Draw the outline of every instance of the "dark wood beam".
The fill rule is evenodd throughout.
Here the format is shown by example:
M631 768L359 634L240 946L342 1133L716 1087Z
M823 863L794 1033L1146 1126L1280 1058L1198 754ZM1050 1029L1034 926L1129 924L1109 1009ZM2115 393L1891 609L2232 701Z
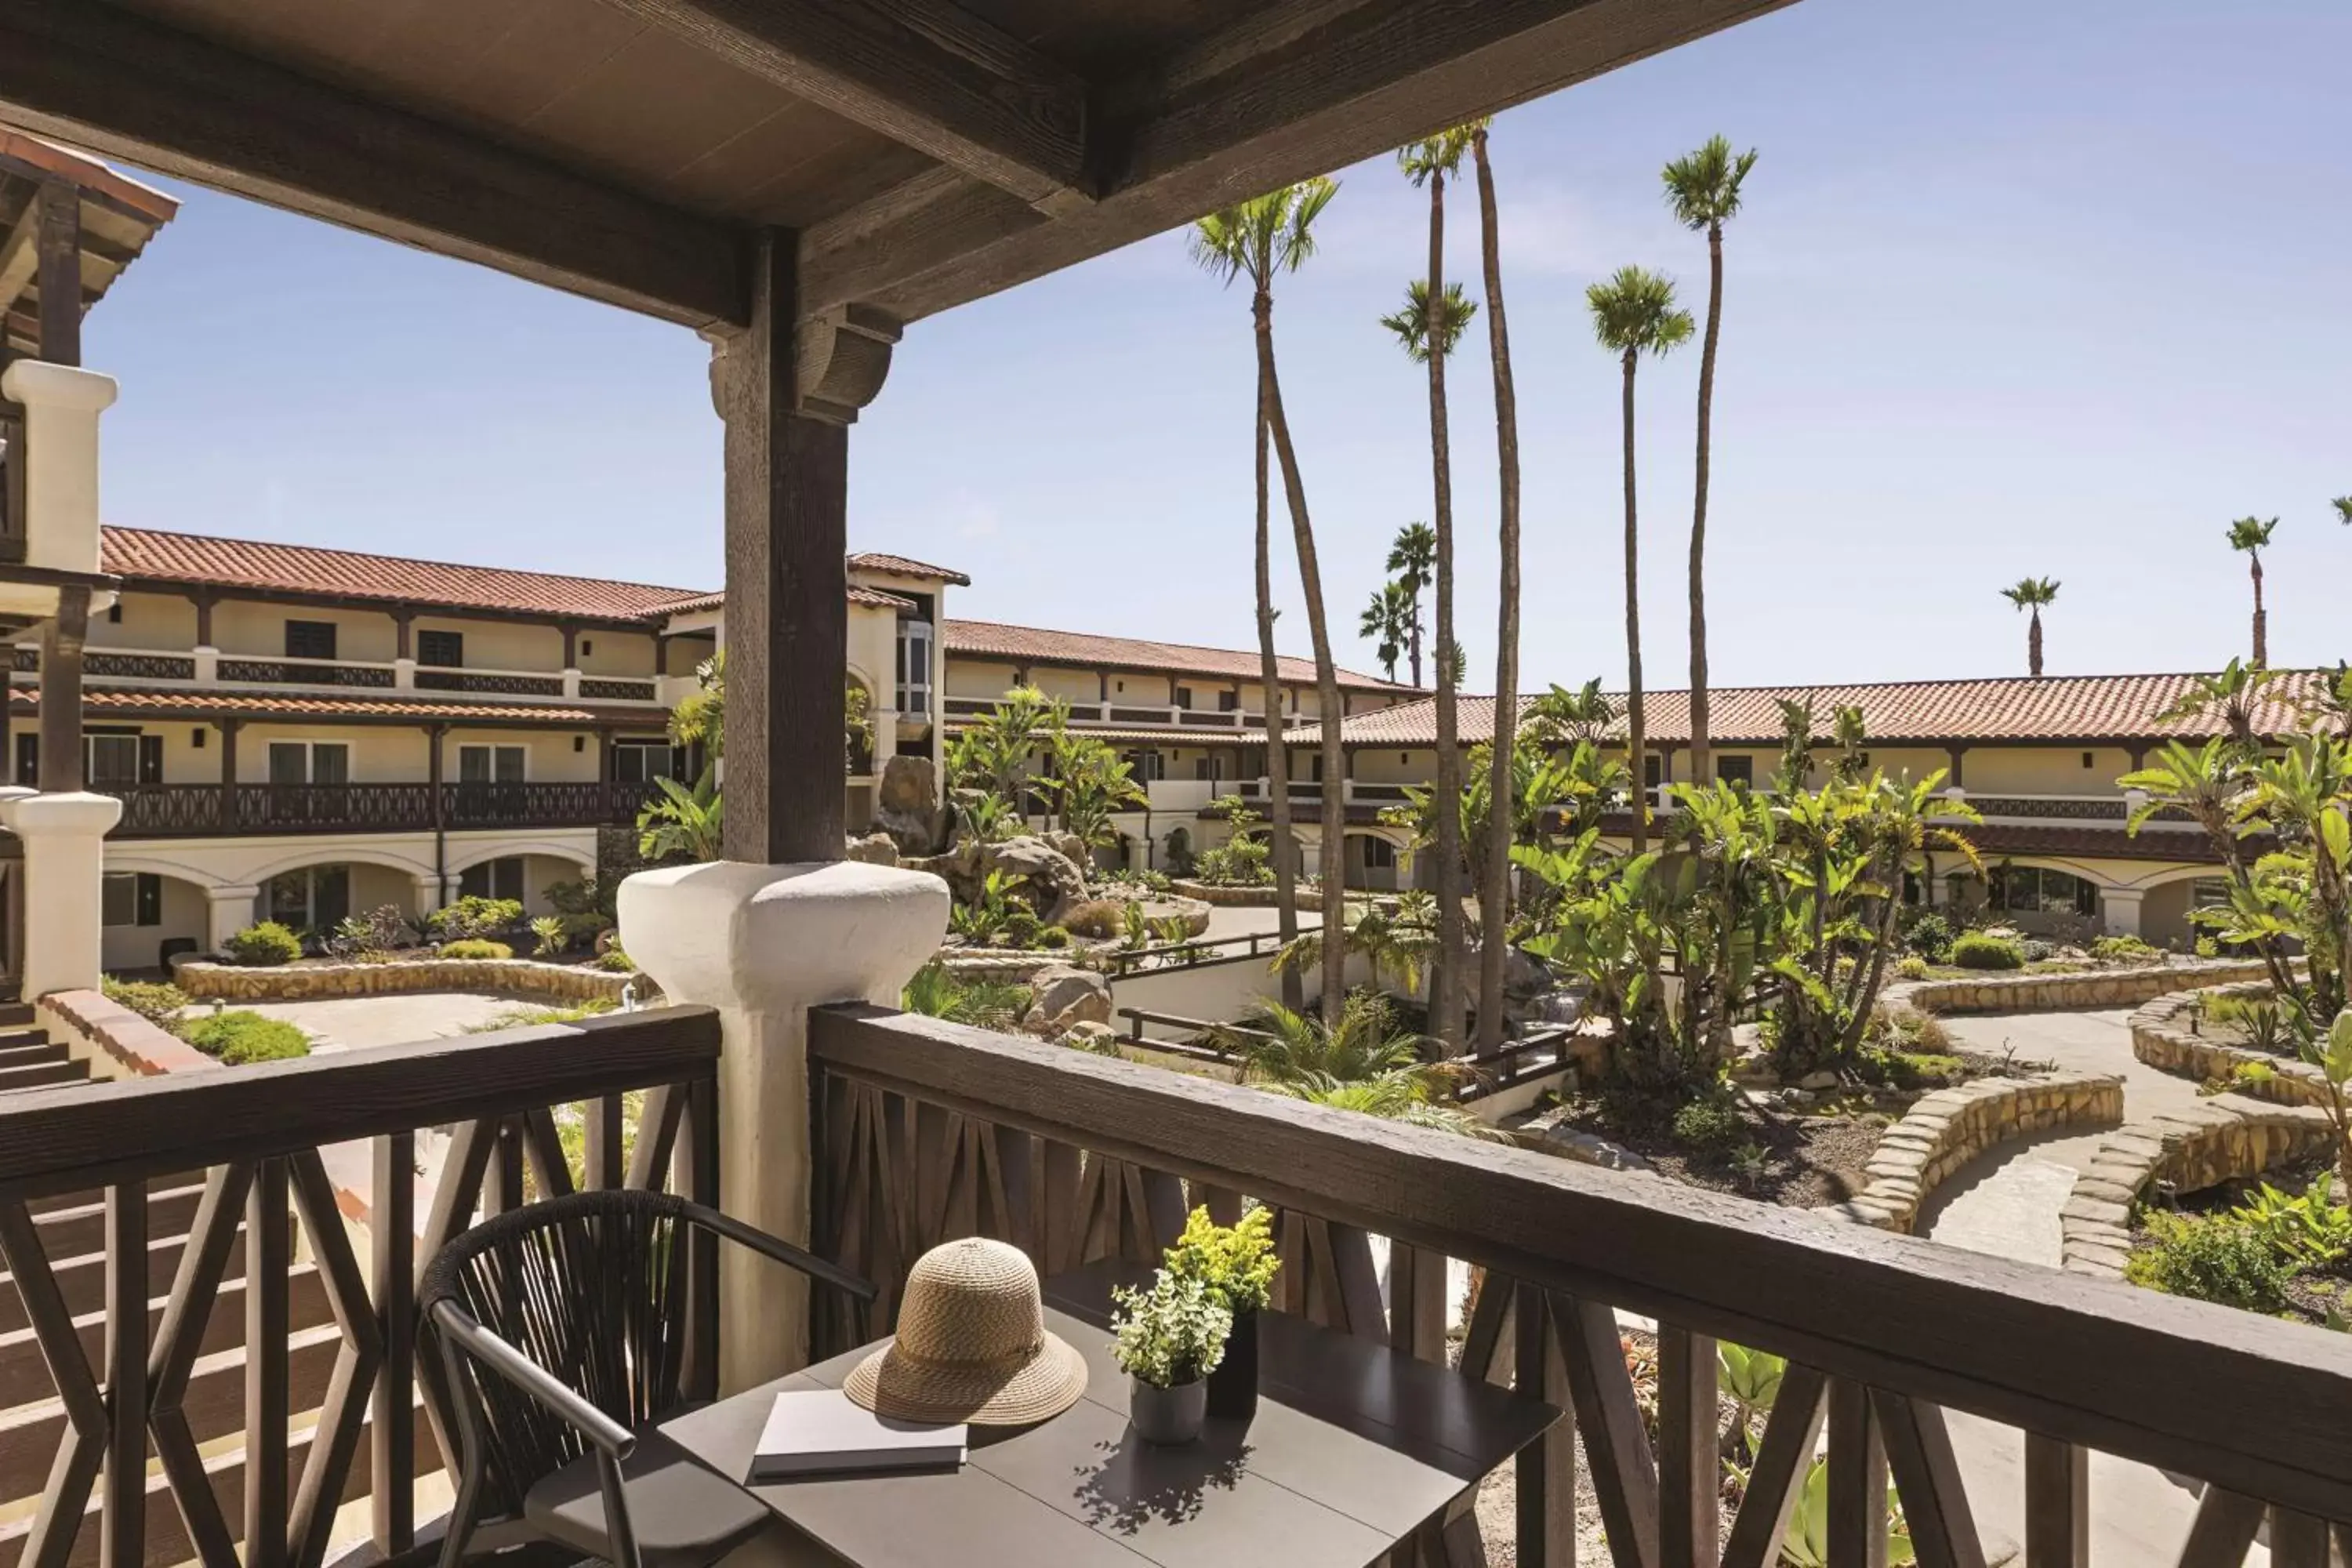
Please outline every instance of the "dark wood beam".
M0 116L24 128L241 195L688 325L739 324L750 319L742 232L732 226L673 208L485 141L478 135L347 92L107 5L60 4L54 0L0 0Z
M1051 220L1000 189L941 172L917 177L805 232L802 262L803 298L811 310L859 300L909 321L984 296L1192 220L1223 205L1381 153L1410 139L1540 96L1781 7L1789 0L1285 0L1180 58L1151 77L1108 92L1092 134L1102 189L1096 204Z
M7 234L0 239L0 313L9 310L33 279L38 261L37 242L42 205L37 196L26 204Z
M38 214L37 288L39 310L39 358L48 363L79 366L81 359L80 332L83 301L80 274L81 235L79 195L72 184L53 179L41 185L35 205Z
M974 15L939 0L800 0L781 6L771 0L608 0L622 8L760 78L1047 212L1072 211L1091 200L1086 168L1087 84L1077 75Z

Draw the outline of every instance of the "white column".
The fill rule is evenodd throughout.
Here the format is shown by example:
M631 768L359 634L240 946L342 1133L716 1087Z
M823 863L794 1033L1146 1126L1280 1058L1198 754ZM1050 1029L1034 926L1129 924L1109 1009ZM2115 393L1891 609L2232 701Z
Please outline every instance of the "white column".
M617 892L621 942L672 1002L710 1005L719 1012L724 1041L719 1068L720 1192L726 1212L786 1240L805 1246L810 1235L810 1169L807 1040L809 1007L858 999L896 1005L903 984L935 952L945 932L950 899L945 882L929 875L853 862L769 866L719 862L642 872L625 879ZM721 1253L721 1386L731 1393L804 1364L807 1346L806 1292L802 1278L734 1248Z
M2100 894L2105 932L2110 935L2140 935L2142 931L2142 913L2146 889L2102 889Z
M22 994L28 1000L61 990L97 990L102 972L101 896L104 836L121 817L121 803L112 797L86 792L22 795L0 803L0 818L22 840L26 896Z
M198 645L192 649L194 667L194 679L196 682L208 684L215 682L218 678L219 651L215 647Z
M208 950L216 952L224 950L231 937L255 921L259 888L254 885L227 885L206 889L208 910Z
M413 657L394 658L394 685L396 689L410 689L415 688L417 662Z
M436 873L418 873L412 876L415 910L419 919L442 907L446 900L446 890L441 877Z
M117 384L111 377L78 368L29 360L14 363L0 376L0 395L25 406L26 519L26 565L89 574L99 571L99 418L117 398Z
M578 668L567 668L562 672L562 694L565 698L576 700L580 697L583 673Z
M900 715L897 710L869 709L868 718L873 735L873 773L878 778L887 761L898 753L898 725Z

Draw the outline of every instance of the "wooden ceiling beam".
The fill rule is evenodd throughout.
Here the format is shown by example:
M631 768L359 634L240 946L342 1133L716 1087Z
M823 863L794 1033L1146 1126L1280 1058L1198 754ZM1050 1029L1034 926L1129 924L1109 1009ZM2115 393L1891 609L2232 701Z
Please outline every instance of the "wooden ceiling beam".
M38 261L36 241L39 218L39 205L37 189L29 195L23 210L5 239L0 241L0 316L4 316L15 304L33 277Z
M1092 201L1087 167L1087 83L1010 34L942 0L607 0L612 4L761 79L1050 214L1074 210Z
M46 0L0 0L0 117L40 134L275 205L698 328L748 320L751 292L743 235L733 226L667 205L147 20L111 5Z
M1794 0L1281 0L1154 72L1104 96L1094 137L1101 195L1092 206L1049 220L998 190L972 183L919 178L804 232L802 262L804 300L814 309L861 300L911 321L1185 223L1221 205L1379 154L1406 141L1543 95L1769 12Z

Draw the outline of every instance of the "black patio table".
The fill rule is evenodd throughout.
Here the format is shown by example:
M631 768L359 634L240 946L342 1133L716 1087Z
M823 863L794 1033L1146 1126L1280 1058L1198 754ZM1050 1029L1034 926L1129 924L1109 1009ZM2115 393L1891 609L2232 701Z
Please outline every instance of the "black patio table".
M798 1531L854 1568L930 1568L942 1563L1121 1568L1362 1568L1412 1535L1562 1417L1555 1407L1280 1312L1264 1316L1259 1412L1248 1425L1212 1420L1199 1443L1166 1448L1145 1444L1128 1427L1128 1380L1111 1357L1109 1289L1149 1275L1129 1266L1097 1265L1045 1282L1047 1324L1085 1355L1090 1377L1085 1396L1069 1412L1028 1429L973 1429L968 1462L957 1471L805 1479L745 1488ZM661 1431L705 1465L740 1482L776 1392L838 1387L870 1345L668 1421Z

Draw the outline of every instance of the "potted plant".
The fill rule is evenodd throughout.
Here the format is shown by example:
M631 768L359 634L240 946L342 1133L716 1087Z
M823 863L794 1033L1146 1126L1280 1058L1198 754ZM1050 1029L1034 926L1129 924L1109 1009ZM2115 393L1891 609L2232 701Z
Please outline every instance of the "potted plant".
M1204 1206L1192 1211L1181 1237L1165 1256L1166 1271L1178 1278L1198 1279L1226 1309L1234 1321L1223 1357L1208 1380L1207 1414L1219 1419L1248 1420L1255 1414L1259 1377L1259 1314L1269 1305L1272 1282L1280 1266L1271 1233L1271 1211L1262 1206L1250 1209L1234 1226L1217 1226Z
M1186 1443L1198 1438L1206 1412L1206 1379L1222 1359L1232 1323L1231 1314L1199 1279L1176 1277L1162 1268L1150 1290L1116 1289L1115 1354L1120 1367L1130 1374L1130 1418L1137 1434L1149 1443L1169 1445Z

